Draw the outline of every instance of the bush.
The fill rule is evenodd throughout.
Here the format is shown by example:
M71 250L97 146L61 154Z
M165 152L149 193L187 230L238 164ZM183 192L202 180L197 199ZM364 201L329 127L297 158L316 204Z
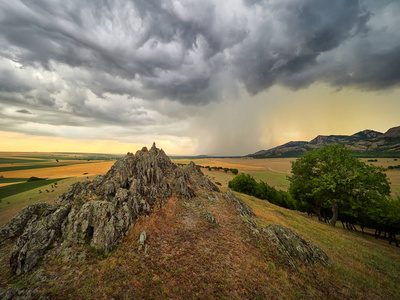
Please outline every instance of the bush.
M257 183L253 177L248 174L243 174L243 173L236 176L233 180L228 183L228 187L237 192L239 192L256 197L263 200L267 200L272 203L276 205L281 206L286 208L295 209L295 203L292 198L287 192L278 190L264 182Z
M26 181L29 182L35 181L46 180L44 178L32 177L31 177Z

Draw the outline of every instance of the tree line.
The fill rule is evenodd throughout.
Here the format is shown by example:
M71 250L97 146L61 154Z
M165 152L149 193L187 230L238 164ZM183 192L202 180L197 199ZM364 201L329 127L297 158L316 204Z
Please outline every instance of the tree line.
M390 184L383 168L366 164L355 157L352 151L343 145L334 144L318 150L311 151L292 163L292 175L288 177L290 183L289 192L279 191L263 182L256 182L250 175L242 174L238 175L229 183L229 187L234 190L267 200L274 204L287 208L316 214L320 220L326 219L331 226L335 226L336 222L340 220L344 228L356 230L355 224L360 226L363 232L365 227L375 229L376 238L383 232L388 234L390 243L395 242L399 246L395 235L400 233L400 197L390 197Z

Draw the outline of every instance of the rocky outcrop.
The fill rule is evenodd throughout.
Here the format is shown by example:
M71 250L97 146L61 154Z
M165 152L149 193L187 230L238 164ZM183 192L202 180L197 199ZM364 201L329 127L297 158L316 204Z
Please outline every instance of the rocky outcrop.
M243 202L243 200L238 197L230 190L224 194L225 198L229 200L234 205L236 209L240 214L240 216L247 218L251 218L256 217L255 213L252 210L247 204Z
M257 239L265 240L266 239L277 247L278 251L285 256L289 264L294 268L296 268L296 259L311 265L317 263L324 265L331 265L330 260L323 250L317 246L305 240L292 230L281 225L277 224L270 225L266 228L259 226L254 219L256 216L250 207L241 199L235 195L232 191L228 191L223 196L232 203L243 219L243 221L249 229L251 235Z
M311 264L317 262L329 265L329 260L321 249L307 242L292 231L280 225L273 225L267 228L260 227L256 221L256 216L252 210L243 200L230 190L223 194L219 194L219 189L204 175L199 167L192 163L185 167L179 167L172 163L163 150L157 149L154 144L151 149L143 148L134 155L130 153L116 162L106 174L97 176L91 181L79 182L72 185L67 192L59 197L51 204L40 204L32 205L24 209L0 230L0 242L15 238L15 244L11 253L10 264L14 273L18 275L31 271L41 259L53 255L60 255L67 261L84 261L87 253L97 253L106 254L112 251L115 246L125 236L140 217L148 215L155 209L162 206L171 198L181 202L184 206L192 208L214 229L226 226L226 219L222 218L215 207L222 204L236 210L247 230L246 242L256 239L269 245L275 245L280 252L285 254L290 264L294 266L297 259ZM138 238L136 251L145 255L152 249L148 239L148 233L143 229ZM33 281L46 277L38 272ZM196 226L189 217L186 223L190 226ZM206 209L204 202L207 202L211 210ZM14 291L16 296L23 292ZM6 297L12 297L11 290Z
M192 163L185 168L181 168L172 163L165 153L154 145L149 150L145 147L134 155L129 153L123 158L117 161L106 174L97 176L93 181L79 182L71 186L66 193L59 197L51 204L38 204L29 206L23 210L0 230L0 242L13 237L18 237L11 255L10 264L15 274L22 274L31 270L50 248L61 253L68 259L74 258L74 247L81 245L91 246L104 253L110 252L113 248L127 233L131 227L140 216L148 215L156 206L160 207L171 197L190 199L197 196L196 191L204 190L210 192L219 192L218 188Z
M46 203L41 203L32 205L26 207L17 215L1 228L0 233L0 243L7 239L12 238L18 236L22 234L27 224L32 218L37 217L47 210L50 205Z
M295 259L298 259L306 263L311 264L319 263L323 265L331 265L330 261L328 257L322 249L315 245L305 240L292 230L281 225L277 224L274 224L262 229L262 232L267 235L270 241L274 243L282 253L286 255L290 264L295 268Z

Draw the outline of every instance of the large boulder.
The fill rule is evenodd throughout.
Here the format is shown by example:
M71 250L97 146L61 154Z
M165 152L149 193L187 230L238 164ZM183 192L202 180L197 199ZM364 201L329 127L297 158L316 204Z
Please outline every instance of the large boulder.
M286 255L290 263L294 268L295 264L295 259L299 259L299 260L308 264L312 264L319 263L323 265L331 265L330 261L328 257L322 249L315 245L310 242L308 242L292 230L279 224L274 224L262 229L262 232L267 235L268 239L276 245L280 251Z

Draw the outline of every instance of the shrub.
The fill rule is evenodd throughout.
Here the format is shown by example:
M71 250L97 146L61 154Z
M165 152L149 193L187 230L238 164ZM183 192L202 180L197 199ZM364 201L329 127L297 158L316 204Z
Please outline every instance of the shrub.
M35 181L46 180L44 178L32 177L31 177L26 181L28 182Z

